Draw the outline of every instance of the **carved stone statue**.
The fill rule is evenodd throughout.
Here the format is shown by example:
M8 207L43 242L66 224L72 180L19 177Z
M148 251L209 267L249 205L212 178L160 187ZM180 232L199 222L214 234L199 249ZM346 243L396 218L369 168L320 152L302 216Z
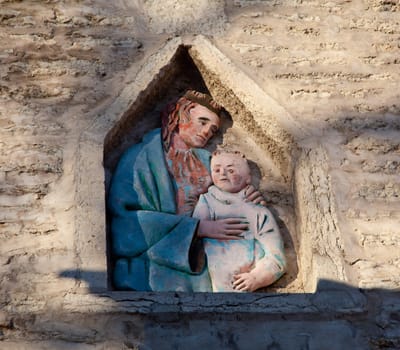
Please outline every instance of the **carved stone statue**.
M248 229L237 236L233 236L230 240L221 240L208 237L204 237L204 245L213 291L218 292L241 291L253 291L271 284L281 277L285 271L286 263L282 239L277 225L270 211L265 207L246 201L245 191L251 180L250 170L247 161L240 152L215 151L211 160L211 174L214 185L209 188L207 193L201 195L193 213L193 217L203 220L217 221L223 219L236 217L241 219L243 223L248 224Z
M123 154L113 175L108 201L111 218L113 277L114 286L121 290L158 291L212 291L211 283L205 259L202 238L210 236L223 239L239 236L248 227L235 218L211 222L206 220L202 226L198 219L191 216L200 194L205 193L211 184L210 168L210 153L203 148L219 129L222 107L208 95L190 90L175 103L167 106L161 116L163 126L144 135L142 142L131 147ZM264 201L258 192L251 186L248 191L248 198L256 202ZM201 232L200 227L207 227L207 232Z

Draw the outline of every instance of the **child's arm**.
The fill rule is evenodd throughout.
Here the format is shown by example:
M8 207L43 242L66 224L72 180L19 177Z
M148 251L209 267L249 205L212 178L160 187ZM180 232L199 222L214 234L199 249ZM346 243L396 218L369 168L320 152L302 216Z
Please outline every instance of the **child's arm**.
M235 275L233 285L235 290L244 291L253 291L259 288L268 286L277 280L284 274L286 267L286 259L285 259L283 243L279 230L275 220L269 210L265 208L262 213L258 214L257 221L257 232L255 235L256 240L260 243L265 253L264 257L256 262L255 266L251 271Z
M272 271L267 269L261 264L257 264L250 272L246 272L238 274L233 276L234 279L233 284L233 289L240 291L247 291L252 292L262 287L268 286L273 283L276 279L275 275Z

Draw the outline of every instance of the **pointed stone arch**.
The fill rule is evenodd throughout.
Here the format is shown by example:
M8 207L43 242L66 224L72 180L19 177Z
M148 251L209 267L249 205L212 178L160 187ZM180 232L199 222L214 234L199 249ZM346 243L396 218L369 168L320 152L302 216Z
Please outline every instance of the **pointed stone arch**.
M76 221L77 225L76 238L77 253L82 277L87 273L91 291L104 291L112 289L108 274L93 274L93 271L109 271L108 266L112 261L108 255L107 222L105 201L111 176L119 158L123 151L131 145L137 143L146 132L160 125L159 115L160 109L170 100L189 87L208 92L225 107L229 115L225 120L225 133L218 141L241 149L254 164L258 164L257 184L272 205L282 229L289 261L288 272L272 289L280 292L297 291L304 285L298 266L298 255L300 250L298 233L302 231L296 212L306 217L311 214L295 209L296 193L293 189L293 184L301 185L299 181L294 181L296 164L300 151L292 135L302 128L291 116L253 81L239 69L205 37L199 36L186 41L181 38L175 38L169 41L146 61L144 66L103 114L98 117L89 128L82 133L79 146L79 152L77 200L78 206ZM304 265L311 269L309 261L312 253L308 253ZM301 245L312 251L307 242ZM318 273L313 273L313 279L318 278Z

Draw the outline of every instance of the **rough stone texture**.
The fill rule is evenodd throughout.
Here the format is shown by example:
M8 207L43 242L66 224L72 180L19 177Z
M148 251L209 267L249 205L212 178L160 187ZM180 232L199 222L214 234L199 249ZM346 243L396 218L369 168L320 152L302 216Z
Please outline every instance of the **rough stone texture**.
M0 246L0 349L104 349L203 348L207 346L224 349L398 349L400 345L399 321L400 245L400 145L399 65L400 9L398 1L369 0L339 1L318 0L152 1L28 1L0 0ZM107 272L107 245L104 193L115 163L124 147L139 140L144 131L157 125L158 112L164 102L189 85L194 78L196 87L207 88L226 105L232 120L223 142L240 146L260 167L259 184L284 231L291 272L267 293L247 295L202 295L111 292ZM175 78L184 71L184 79Z
M296 204L298 231L300 242L300 250L298 253L300 264L304 278L304 285L306 290L315 290L317 281L322 278L330 278L336 280L346 281L347 279L344 268L342 253L343 245L333 200L334 194L330 177L328 171L328 164L327 157L324 151L321 147L316 146L314 149L304 149L304 153L300 156L296 170L295 188L297 201Z

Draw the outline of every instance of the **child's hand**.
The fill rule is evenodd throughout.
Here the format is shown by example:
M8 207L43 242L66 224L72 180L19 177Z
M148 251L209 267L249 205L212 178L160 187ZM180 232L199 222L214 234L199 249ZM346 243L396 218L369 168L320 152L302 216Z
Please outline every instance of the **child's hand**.
M252 292L257 289L259 288L256 278L256 277L249 272L247 272L243 273L237 274L233 276L234 280L232 284L234 289L240 291L248 291Z
M201 219L199 223L198 230L198 237L204 237L225 240L238 240L243 238L240 236L244 231L248 230L248 223L244 223L245 219L239 218L225 218L227 219L213 220L205 220Z

